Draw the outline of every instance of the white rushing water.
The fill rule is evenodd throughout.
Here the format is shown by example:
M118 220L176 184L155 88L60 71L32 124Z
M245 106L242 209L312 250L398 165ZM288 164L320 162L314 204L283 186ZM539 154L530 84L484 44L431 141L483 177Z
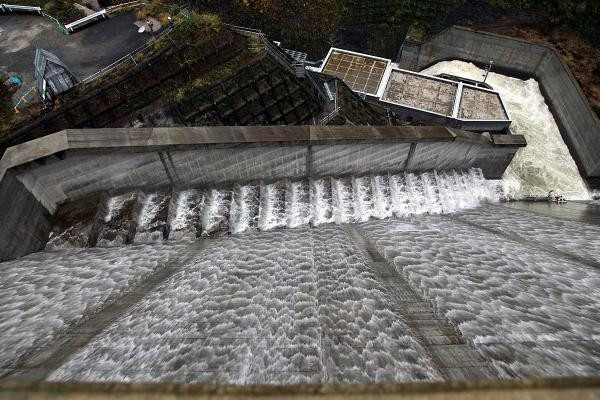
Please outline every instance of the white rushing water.
M573 159L561 136L559 129L546 103L536 80L530 79L526 81L491 72L486 81L500 93L512 120L511 129L513 133L523 135L527 141L527 146L519 150L503 176L503 186L508 197L516 199L532 196L545 196L551 190L559 190L562 195L571 200L590 200L590 195ZM481 81L485 72L473 64L461 61L444 61L434 65L422 72L433 75L445 73Z
M313 228L302 227L211 239L207 248L182 261L180 269L115 321L108 321L103 332L74 354L51 376L51 380L124 381L248 384L408 381L434 380L442 378L412 327L398 283L401 276L433 306L437 315L451 322L468 344L478 349L503 377L596 376L600 375L600 270L588 264L600 262L600 226L543 216L494 204L463 208L475 201L464 188L457 197L452 185L486 191L470 184L469 174L448 174L429 190L423 189L424 176L388 177L389 191L399 198L393 202L375 200L388 192L384 178L371 177L371 186L372 200L358 205L388 215L387 206L404 217L384 220L372 219L351 228L370 239L388 263L370 262L345 227L325 223ZM44 251L0 264L0 364L9 370L23 357L57 338L82 321L112 301L117 301L141 280L190 251L193 242L170 242L148 245ZM324 205L322 212L314 214L324 222L333 218L331 189L337 182L313 181L313 204ZM195 209L203 196L191 189L174 194L172 204L190 204L189 210ZM459 211L453 214L416 215L419 210L431 209L435 197L448 198L436 212ZM440 345L446 357L461 365L472 365L448 346ZM252 195L254 211L239 211L257 226L257 197ZM306 197L305 185L295 189L287 184L293 198ZM347 217L353 219L357 199L348 198ZM306 219L305 210L293 207L287 215L299 215L298 220ZM420 307L413 299L409 306ZM351 185L344 193L353 193Z
M0 368L8 368L16 363L18 359L32 349L46 343L62 330L99 310L128 287L154 271L161 263L184 248L183 244L153 244L128 246L113 248L73 249L66 251L46 251L33 254L14 260L1 263L2 275L0 279Z
M183 190L174 196L178 201L171 203L170 213L176 215L171 221L171 231L176 233L171 239L180 238L178 232L183 230L194 231L197 220L201 219L201 234L223 233L227 232L237 234L254 230L268 231L279 228L295 228L308 225L317 226L328 223L345 224L394 217L401 218L409 215L451 213L461 209L475 207L487 201L496 203L503 195L497 181L485 180L480 170L474 169L466 172L453 171L437 173L384 175L292 181L260 185L235 185L232 191L221 189L207 189L202 196L197 193L193 199L189 197L189 190ZM202 207L199 202L206 203ZM202 215L194 218L194 214Z
M486 205L470 210L462 211L446 218L430 215L406 220L372 221L360 226L387 260L434 304L436 311L453 325L465 339L490 359L502 377L597 376L600 372L600 315L597 311L600 306L600 270L592 265L600 261L600 226L539 215L498 205ZM579 262L569 255L563 256L545 250L548 246L584 259L587 263ZM505 235L494 234L497 230Z
M433 368L428 354L416 340L376 273L359 253L352 241L339 226L329 225L313 229L301 228L227 237L214 241L209 247L117 321L52 374L51 380L174 382L238 384L278 384L344 382L348 383L425 381L441 379L439 372Z

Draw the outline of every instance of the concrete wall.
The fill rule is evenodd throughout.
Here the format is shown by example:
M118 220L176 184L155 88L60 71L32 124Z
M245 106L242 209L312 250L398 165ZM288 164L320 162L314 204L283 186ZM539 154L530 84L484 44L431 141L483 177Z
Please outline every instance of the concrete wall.
M399 61L400 67L418 71L440 61L455 59L459 59L483 65L494 59L494 69L522 76L533 77L538 81L556 119L564 139L568 145L584 177L600 177L600 122L590 107L577 82L558 54L551 48L493 34L474 31L459 27L452 27L442 32L424 44L405 43Z
M0 261L43 249L50 229L50 217L61 203L78 199L102 191L117 192L128 189L173 186L203 187L262 181L267 183L279 180L309 177L357 175L481 167L487 178L499 178L524 142L522 136L504 135L497 138L441 127L300 126L296 127L221 127L82 130L66 130L10 148L0 161L0 206L1 238Z
M186 139L176 139L170 134L179 131L164 130L163 146L159 137L153 137L153 130L122 130L118 136L113 130L70 130L38 139L36 147L26 143L8 150L4 161L18 164L11 169L18 180L50 213L54 213L59 204L80 198L99 191L118 191L135 187L194 186L216 186L225 184L325 176L357 175L413 171L482 168L487 178L499 178L520 146L525 143L512 136L506 144L496 144L493 139L471 133L439 127L412 127L404 128L382 127L341 127L255 128L245 127L230 131L220 130L217 136L213 130L189 128L179 133L188 134ZM50 149L47 156L41 149ZM247 137L239 136L242 131Z
M51 227L51 217L48 211L18 179L13 171L8 171L0 183L0 262L5 260L28 254L43 249L46 243Z

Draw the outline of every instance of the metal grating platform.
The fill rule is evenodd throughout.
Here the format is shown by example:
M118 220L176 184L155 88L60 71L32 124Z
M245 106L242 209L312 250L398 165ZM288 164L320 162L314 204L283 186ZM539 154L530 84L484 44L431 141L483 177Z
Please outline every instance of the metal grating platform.
M388 64L386 60L362 55L357 53L343 52L332 49L322 70L323 73L335 76L343 80L352 90L372 95L376 95L378 89Z

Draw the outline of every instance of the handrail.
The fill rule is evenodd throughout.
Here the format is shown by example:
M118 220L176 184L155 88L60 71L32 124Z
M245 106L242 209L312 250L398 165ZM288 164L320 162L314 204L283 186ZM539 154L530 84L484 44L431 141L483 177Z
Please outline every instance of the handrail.
M135 6L143 4L143 2L139 0L136 0L128 2L119 4L112 6L107 7L105 10L110 13L111 12L114 10L115 10L131 6Z
M335 118L339 113L341 109L340 107L336 107L333 111L326 116L320 121L320 125L325 125Z
M134 57L135 56L145 51L151 47L151 42L158 40L163 37L168 35L175 27L181 23L181 21L174 25L165 29L154 37L150 42L146 43L130 52L114 62L105 67L101 69L97 72L83 79L80 84L85 84L90 82L106 74L122 64L127 61L132 60L136 64Z
M321 87L320 85L311 74L308 70L305 74L305 77L307 77L317 92L318 95L321 99L323 101L326 103L330 101L327 95Z
M108 13L106 9L104 9L89 15L85 17L68 24L64 26L67 31L71 32L75 31L74 30L77 26L85 24L94 20L99 17L106 18Z
M33 11L39 13L43 12L42 11L41 7L31 6L12 5L10 4L0 4L0 8L1 10L6 12L7 10L11 12L14 12L14 10L21 11Z
M57 25L63 34L71 34L77 26L85 24L94 20L99 17L105 18L112 12L127 7L134 7L145 3L139 0L132 1L111 6L79 19L68 24L64 25L54 17L44 12L41 7L15 5L2 3L0 6L0 11L5 12L13 12L17 11L30 12L34 12L53 20Z

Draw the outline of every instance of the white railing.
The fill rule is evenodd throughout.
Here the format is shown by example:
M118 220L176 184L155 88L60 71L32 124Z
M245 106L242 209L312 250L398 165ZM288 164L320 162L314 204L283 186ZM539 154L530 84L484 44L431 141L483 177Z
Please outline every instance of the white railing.
M320 121L320 125L325 125L335 118L341 110L340 107L336 107L331 113L326 116Z
M0 10L4 12L31 12L40 14L43 12L42 11L41 7L27 6L14 5L8 4L0 4Z
M65 29L69 32L73 32L77 28L81 26L85 25L96 20L101 17L103 18L107 18L107 10L103 9L71 23L65 25Z
M137 0L108 7L107 8L94 13L68 24L63 25L55 18L43 12L42 7L25 6L6 4L0 4L0 11L5 12L28 12L40 14L49 18L56 22L63 33L68 34L78 28L94 21L100 18L107 18L110 13L115 12L127 7L134 7L145 3L141 0Z
M167 28L158 34L152 39L147 43L139 47L107 66L103 68L97 72L85 78L81 81L81 85L82 84L88 83L110 72L126 62L132 61L136 66L135 56L146 51L152 46L152 42L158 40L164 36L168 37L175 45L175 43L169 34L177 25L181 23L181 21L174 25Z

